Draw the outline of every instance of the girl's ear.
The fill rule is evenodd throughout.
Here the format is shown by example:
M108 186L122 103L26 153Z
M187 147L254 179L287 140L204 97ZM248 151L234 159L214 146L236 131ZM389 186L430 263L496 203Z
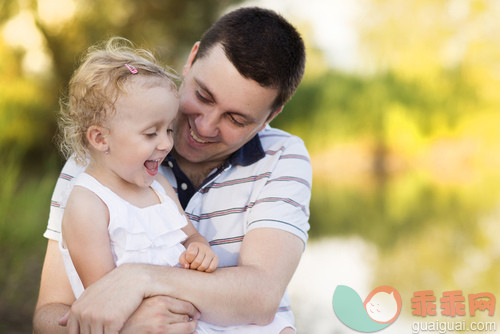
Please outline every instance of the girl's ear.
M109 144L107 140L107 135L109 134L109 130L101 126L95 125L93 125L88 128L87 133L87 141L88 139L90 145L95 149L101 152L105 152L109 150Z

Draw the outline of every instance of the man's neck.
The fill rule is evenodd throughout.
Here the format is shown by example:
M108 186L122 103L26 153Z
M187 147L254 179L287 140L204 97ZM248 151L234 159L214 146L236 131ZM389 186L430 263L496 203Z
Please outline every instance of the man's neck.
M172 154L174 156L179 167L188 178L196 189L200 187L200 186L212 171L222 165L226 160L193 163L185 159L174 151L173 149Z

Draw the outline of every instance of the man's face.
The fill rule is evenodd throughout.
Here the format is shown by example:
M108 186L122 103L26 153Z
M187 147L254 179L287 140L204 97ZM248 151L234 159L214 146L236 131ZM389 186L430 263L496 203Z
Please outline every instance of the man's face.
M219 163L225 160L234 152L246 143L270 121L281 109L275 111L270 119L271 107L277 94L276 89L262 87L255 81L243 77L228 59L220 45L215 46L208 54L192 63L198 49L196 44L193 48L183 72L184 79L180 91L180 105L178 118L176 126L174 143L176 152L185 159L193 163Z

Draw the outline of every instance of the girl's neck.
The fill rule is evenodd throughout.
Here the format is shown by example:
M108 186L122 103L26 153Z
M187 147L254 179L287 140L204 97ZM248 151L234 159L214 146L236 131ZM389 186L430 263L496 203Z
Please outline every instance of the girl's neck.
M85 172L93 177L103 185L108 188L124 200L135 206L142 208L161 203L155 191L149 186L141 187L136 184L128 182L107 168L99 166L95 163L90 163L86 169Z

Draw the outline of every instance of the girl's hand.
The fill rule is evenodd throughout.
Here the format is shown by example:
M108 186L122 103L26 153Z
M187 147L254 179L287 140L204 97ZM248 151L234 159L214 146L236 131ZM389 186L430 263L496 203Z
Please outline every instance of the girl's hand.
M214 271L217 267L219 262L218 258L212 250L209 245L199 242L190 242L185 251L180 255L179 261L182 266L187 269L191 269L205 272L210 273Z

